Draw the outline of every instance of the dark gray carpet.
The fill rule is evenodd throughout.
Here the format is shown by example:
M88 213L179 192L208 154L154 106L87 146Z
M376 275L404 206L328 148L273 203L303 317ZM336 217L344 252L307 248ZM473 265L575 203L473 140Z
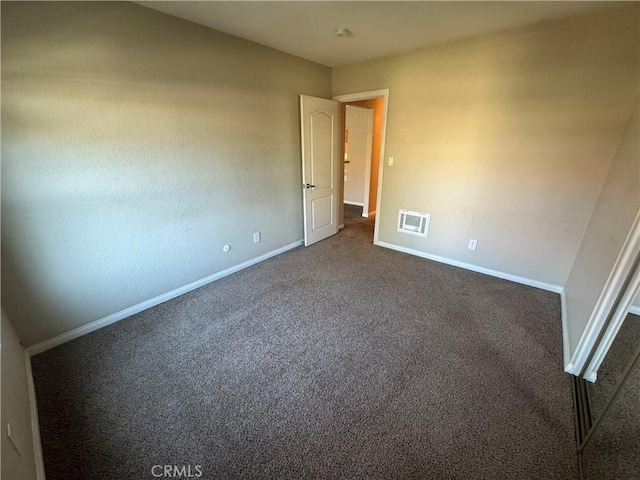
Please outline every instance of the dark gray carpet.
M595 383L587 383L591 411L594 421L604 409L619 382L624 371L632 359L640 343L640 317L632 314L628 314L610 348L603 362L598 371L598 377Z
M204 479L578 479L570 377L562 372L560 308L558 295L372 246L372 221L347 213L343 232L308 248L301 247L35 357L33 362L47 479L151 479L153 465L201 465Z

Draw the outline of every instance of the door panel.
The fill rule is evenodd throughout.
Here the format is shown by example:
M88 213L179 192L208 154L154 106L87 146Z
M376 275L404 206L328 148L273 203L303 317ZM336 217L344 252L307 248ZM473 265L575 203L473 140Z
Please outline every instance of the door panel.
M332 148L333 134L333 119L327 112L319 111L310 114L311 128L311 137L310 141L311 155L311 183L317 188L331 188L333 175Z
M338 222L339 148L339 103L331 100L301 95L302 173L304 220L304 241L307 246L337 233L338 229Z
M313 225L312 227L313 231L326 227L332 223L332 207L335 202L333 196L328 197L323 197L312 201L312 217Z

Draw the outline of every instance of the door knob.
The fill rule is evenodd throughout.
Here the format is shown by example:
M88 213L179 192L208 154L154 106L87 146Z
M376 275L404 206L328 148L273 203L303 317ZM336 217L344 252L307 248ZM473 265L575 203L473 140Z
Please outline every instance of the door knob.
M314 188L315 186L316 185L312 185L308 183L305 186L305 188L309 189L310 188Z

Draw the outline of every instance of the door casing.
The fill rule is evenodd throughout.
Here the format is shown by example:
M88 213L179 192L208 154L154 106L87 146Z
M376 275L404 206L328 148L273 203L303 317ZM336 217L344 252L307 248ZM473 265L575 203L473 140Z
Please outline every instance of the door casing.
M368 100L382 97L384 99L383 106L383 116L381 137L378 176L378 180L374 234L373 244L378 244L379 232L379 220L381 209L383 190L383 183L386 133L387 127L389 96L389 88L384 89L369 91L333 96L333 99L342 103L353 102L363 100ZM341 207L340 212L340 228L343 228L343 210ZM342 190L340 187L340 206L343 201ZM344 130L342 127L341 142L342 146L344 142L343 134Z

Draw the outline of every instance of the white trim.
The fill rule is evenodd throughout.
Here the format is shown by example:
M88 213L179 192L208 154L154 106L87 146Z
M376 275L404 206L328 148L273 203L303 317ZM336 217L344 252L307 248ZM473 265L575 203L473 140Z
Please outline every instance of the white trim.
M362 216L366 218L373 217L375 217L376 213L376 211L371 211L373 212L368 212L368 214L366 214L363 212Z
M33 439L34 457L36 472L36 476L37 480L46 480L43 456L39 424L36 396L31 364L31 358L29 353L26 349L24 353L24 358L27 377L28 398L30 410L32 435Z
M595 383L597 376L597 372L627 315L640 287L640 268L636 268L630 275L628 287L622 294L619 302L615 311L611 313L611 320L610 325L597 346L592 359L589 364L585 372L584 378Z
M339 230L344 229L344 224L340 224L338 227Z
M374 129L374 123L375 109L369 109L370 115L367 120L367 146L365 156L364 194L363 209L363 214L368 214L370 206L370 192L371 184L372 156Z
M333 96L332 98L342 103L378 98L383 97L383 117L381 137L378 181L376 205L376 211L380 211L382 196L382 189L386 140L386 135L388 119L389 88L384 89L348 94ZM379 223L377 215L374 225L374 244L378 241L379 235Z
M567 363L565 362L564 372L577 376L579 375L579 371L576 371L575 365L572 363ZM563 328L564 330L564 326L563 324Z
M585 380L586 380L592 383L595 383L597 379L597 372L591 372L589 373L588 373L584 376Z
M566 299L566 295L563 287L560 294L561 296L561 326L562 330L563 350L563 363L565 370L570 367L573 368L573 365L570 364L570 345L568 327L567 304Z
M27 348L26 351L32 356L45 351L79 337L138 313L184 294L232 274L290 250L298 247L303 244L303 239L295 242L211 275L174 290L125 309L64 333L38 343Z
M629 309L629 313L640 316L640 306L634 305L632 305Z
M344 200L343 203L348 205L364 207L364 203L363 202L351 201Z
M561 286L535 280L507 273L494 270L468 263L443 257L385 242L373 242L379 246L406 253L431 260L472 271L537 288L560 294L565 290Z
M572 373L576 375L580 375L591 352L594 348L598 348L596 341L609 316L613 315L609 330L600 344L601 347L619 327L617 323L625 318L618 312L611 312L626 281L632 273L631 269L636 259L640 254L640 210L639 210L606 282L576 348L571 357ZM590 370L594 371L593 367L597 360L597 356L591 360ZM632 298L624 307L626 313L633 300Z
M332 99L340 102L341 103L352 102L366 100L388 96L389 92L388 88L383 89L347 94L333 96Z

